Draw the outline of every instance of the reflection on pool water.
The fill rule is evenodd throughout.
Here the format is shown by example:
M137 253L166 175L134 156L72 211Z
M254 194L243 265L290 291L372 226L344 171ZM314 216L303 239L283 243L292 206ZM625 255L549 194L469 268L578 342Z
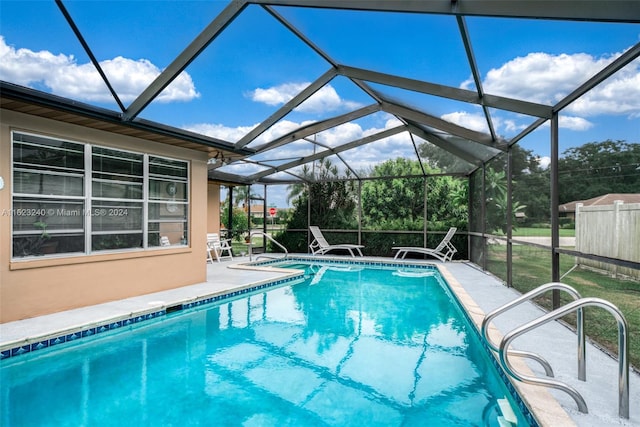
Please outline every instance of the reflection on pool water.
M279 287L221 304L169 315L127 331L120 331L88 341L11 358L2 362L2 426L50 425L204 425L291 426L360 425L499 426L506 421L498 403L510 402L519 426L529 425L530 417L522 416L494 367L439 275L430 270L318 265L294 265L305 270L305 281L296 285Z

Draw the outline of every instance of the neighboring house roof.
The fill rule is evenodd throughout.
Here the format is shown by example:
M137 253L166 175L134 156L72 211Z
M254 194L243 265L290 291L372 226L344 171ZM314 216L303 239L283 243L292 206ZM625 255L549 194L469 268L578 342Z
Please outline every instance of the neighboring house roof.
M262 213L264 208L264 205L260 204L256 204L254 205L250 205L251 212L254 213Z
M612 193L585 200L575 201L563 204L559 206L559 213L575 212L576 208L576 204L581 203L585 206L592 206L613 205L615 201L619 200L626 204L633 203L640 203L640 193L624 194L626 193Z

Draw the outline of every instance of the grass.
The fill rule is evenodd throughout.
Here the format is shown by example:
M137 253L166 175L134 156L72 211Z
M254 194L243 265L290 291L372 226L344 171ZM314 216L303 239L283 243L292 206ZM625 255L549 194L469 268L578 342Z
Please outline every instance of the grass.
M518 236L525 237L551 237L551 228L537 228L523 227L519 227L513 230L512 234L514 237ZM559 231L559 237L575 237L575 229L562 229L562 227Z
M620 309L628 323L629 361L635 368L640 368L640 283L636 282L613 278L597 272L577 268L560 281L573 287L584 297L596 297L609 301ZM516 289L523 293L551 281L551 260L549 251L519 245L513 247L513 282ZM618 351L617 333L617 323L610 313L601 308L587 307L585 311L585 333L594 341L615 355ZM489 249L488 270L506 281L505 246L493 245ZM560 256L560 274L567 272L573 267L574 257ZM535 301L546 309L551 309L551 293L550 292ZM571 301L571 297L561 292L561 305ZM571 315L564 319L575 326L575 316Z
M248 246L243 237L243 239L239 241L234 238L231 242L232 249L234 255L238 255L243 252L248 254ZM261 248L263 244L263 237L259 235L251 237L251 241L253 248ZM278 229L274 228L268 230L268 234L272 236Z

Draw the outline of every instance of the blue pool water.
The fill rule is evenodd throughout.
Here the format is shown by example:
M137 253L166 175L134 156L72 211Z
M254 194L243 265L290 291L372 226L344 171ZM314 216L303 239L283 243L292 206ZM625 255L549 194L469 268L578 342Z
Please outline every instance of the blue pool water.
M498 426L498 400L507 398L516 414L518 427L528 425L457 304L453 302L444 282L434 271L298 264L290 266L305 269L305 282L270 289L233 300L165 316L142 323L129 330L109 332L100 337L67 344L3 360L1 372L2 396L2 426L122 426L126 425L307 426Z

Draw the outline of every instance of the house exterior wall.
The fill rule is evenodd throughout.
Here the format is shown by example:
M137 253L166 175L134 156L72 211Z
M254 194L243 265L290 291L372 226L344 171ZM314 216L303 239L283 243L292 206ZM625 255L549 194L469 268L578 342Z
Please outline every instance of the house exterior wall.
M206 254L207 210L215 206L215 200L208 200L206 153L174 147L149 141L82 127L6 110L0 110L0 174L4 181L4 188L0 190L0 285L0 322L7 322L174 288L206 281ZM11 130L16 130L79 141L111 148L141 152L188 161L190 165L188 245L157 248L135 249L118 252L68 256L63 254L52 257L33 257L29 259L11 259L12 237L10 209L12 205Z

